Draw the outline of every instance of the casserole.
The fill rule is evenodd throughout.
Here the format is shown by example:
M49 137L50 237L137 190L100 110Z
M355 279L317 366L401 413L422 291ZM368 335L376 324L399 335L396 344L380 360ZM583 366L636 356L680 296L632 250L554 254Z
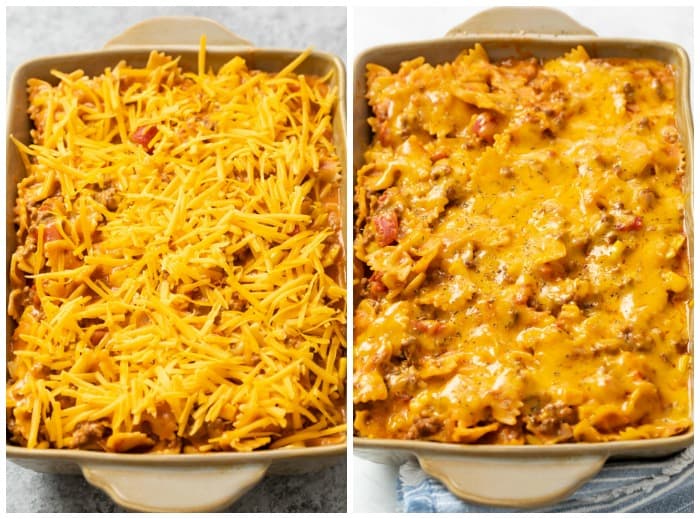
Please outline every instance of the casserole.
M80 452L30 451L8 446L8 456L17 458L20 464L47 468L47 464L35 463L43 457L77 462L89 480L108 490L123 505L132 508L155 510L196 510L222 507L229 503L263 476L269 467L274 472L289 470L291 465L295 471L321 468L325 462L337 461L345 451L343 445L334 445L329 447L304 449L297 453L287 449L272 453L272 457L254 456L219 458L210 465L213 471L203 470L209 464L200 459L177 459L172 462L180 468L181 474L165 476L173 480L172 495L162 496L145 482L138 483L136 475L128 474L128 487L122 487L118 473L113 479L106 478L103 470L110 469L112 463L122 464L126 460L118 456L114 458ZM197 68L197 46L177 45L176 42L195 42L203 32L209 37L208 62L216 69L236 55L245 59L250 67L277 73L299 53L293 51L253 50L247 42L234 36L217 24L206 20L179 18L181 19L150 20L135 27L110 43L111 48L101 52L55 57L32 61L19 68L13 78L8 132L27 144L29 123L25 115L27 103L23 88L29 76L49 80L49 69L73 70L80 67L89 75L98 75L106 66L112 66L122 59L137 66L144 64L151 50L156 49L180 57L183 68L193 70ZM342 63L334 57L319 53L314 53L299 71L312 74L330 74L333 78L333 85L342 91L344 84ZM13 200L22 169L17 153L10 146L8 150L8 199ZM340 160L344 162L343 103L342 98L333 113L333 139L337 144ZM136 465L154 467L168 465L168 456L135 456ZM206 492L192 493L193 478L203 483L210 478L229 482L218 489L208 483ZM143 497L134 500L127 490L129 486ZM11 240L8 249L16 248L11 227L8 231ZM304 456L314 460L311 464L299 462L303 450ZM98 467L81 462L88 459L99 460ZM177 486L179 481L190 491L178 491ZM151 482L160 486L158 475ZM291 453L292 463L284 463ZM10 322L7 331L12 334ZM13 218L8 214L8 224ZM196 468L194 473L187 469Z
M372 63L395 71L401 62L421 56L431 65L452 61L459 52L473 48L479 42L493 60L534 56L541 59L548 59L563 55L581 43L593 57L652 58L675 65L678 71L676 82L678 97L675 108L685 148L690 150L691 131L688 106L687 61L682 50L670 45L595 39L582 33L591 34L556 11L546 10L500 10L486 11L450 33L456 39L385 46L369 50L357 59L355 71L355 169L359 169L367 146L369 133L365 122L369 114L364 98L364 74L366 64ZM407 441L368 440L357 438L355 444L358 454L376 460L379 455L372 448L396 449L394 455L403 456L412 449L426 471L438 477L460 496L486 503L516 506L533 506L562 497L595 472L595 463L601 466L606 456L643 450L651 452L666 441L616 442L603 445L580 444L563 446L559 449L547 447L519 447L495 448L484 446L467 447ZM535 467L531 464L520 473L515 466L510 472L495 473L509 465L517 465L513 458L529 457L552 457L548 467L560 473L551 481L543 471L536 481L528 481L527 472ZM536 29L555 34L572 33L561 37L533 34L506 36L503 30L493 31L494 23L515 26L531 33ZM668 440L678 448L690 441L690 433ZM689 205L686 199L685 228L690 241L692 237ZM574 463L556 462L556 458L573 454L583 456ZM686 173L684 192L690 194L690 165ZM475 470L481 461L485 465L475 478ZM486 34L470 37L471 30L478 32L485 30ZM381 233L374 219L375 232ZM492 457L489 465L483 457ZM459 456L464 456L460 470ZM445 457L448 453L453 455L452 460ZM571 470L570 477L566 477L566 470ZM538 463L542 465L547 460L541 459ZM492 475L494 480L485 482ZM507 495L500 489L509 490Z

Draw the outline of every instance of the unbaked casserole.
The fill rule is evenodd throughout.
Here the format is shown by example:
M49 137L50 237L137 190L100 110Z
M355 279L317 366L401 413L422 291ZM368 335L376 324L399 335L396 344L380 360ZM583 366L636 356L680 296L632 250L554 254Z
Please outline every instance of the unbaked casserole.
M372 138L355 178L354 434L366 438L417 439L454 443L541 444L661 438L680 434L692 428L689 399L692 368L688 332L692 297L686 227L685 154L677 125L674 65L642 58L591 58L581 45L556 58L491 60L479 44L452 60L433 66L420 57L402 62L397 71L369 63L366 76Z
M215 71L207 66L203 40L196 71L183 71L178 59L154 50L144 67L121 62L97 75L53 71L54 83L32 78L28 83L32 143L16 142L27 172L19 184L15 210L18 247L11 258L9 313L16 322L9 349L7 391L8 435L13 444L34 448L63 448L166 453L251 450L341 444L345 438L345 302L340 175L332 122L338 93L330 78L296 72L310 53L304 52L277 73L251 69L242 57L233 57Z

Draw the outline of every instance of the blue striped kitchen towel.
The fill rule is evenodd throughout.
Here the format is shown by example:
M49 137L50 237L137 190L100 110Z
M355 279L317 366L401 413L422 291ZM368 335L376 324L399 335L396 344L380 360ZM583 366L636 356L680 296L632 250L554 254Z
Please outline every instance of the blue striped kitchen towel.
M599 474L564 501L551 506L529 511L536 512L693 512L693 448L691 447L675 455L665 458L651 461L629 460L607 462ZM515 510L472 504L461 500L449 492L440 482L424 473L416 461L412 460L399 467L398 504L400 512L511 512Z

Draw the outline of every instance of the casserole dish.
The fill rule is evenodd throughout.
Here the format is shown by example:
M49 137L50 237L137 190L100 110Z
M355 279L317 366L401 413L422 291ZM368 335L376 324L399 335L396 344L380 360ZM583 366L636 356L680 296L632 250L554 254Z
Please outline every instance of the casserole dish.
M692 432L663 440L626 441L601 444L584 443L547 446L517 446L501 447L478 445L469 446L431 443L422 441L354 439L357 454L373 461L398 462L408 456L415 456L426 471L441 480L459 497L487 504L506 506L536 506L552 502L564 497L596 472L610 456L650 456L666 454L692 443ZM521 10L495 9L481 14L451 31L447 39L385 46L368 50L356 59L354 104L355 172L359 169L369 144L370 131L366 121L370 114L365 98L364 75L368 62L396 71L400 63L422 55L431 66L451 61L462 51L481 43L493 60L534 56L540 59L552 59L581 44L592 57L651 58L674 65L679 73L675 78L678 95L675 110L683 144L689 152L692 144L692 129L689 110L687 58L682 49L674 45L625 40L600 39L559 12L546 9ZM689 198L685 200L685 226L692 256L692 225ZM688 195L691 191L692 165L689 157L684 192Z
M82 472L88 480L103 489L121 505L133 509L155 511L199 511L223 508L240 496L267 473L298 473L319 469L342 460L345 452L344 444L330 446L247 453L224 453L220 456L198 455L113 455L81 451L30 450L13 446L7 446L7 455L20 465L38 470L56 472ZM236 55L245 59L251 67L267 71L278 72L299 54L295 50L254 49L250 43L232 34L215 22L194 18L149 19L111 41L103 51L51 57L31 61L18 68L11 83L8 132L24 143L29 143L30 122L26 115L27 103L25 87L28 78L34 77L51 82L50 69L71 70L81 68L89 75L96 75L121 60L143 66L154 48L180 57L183 69L196 70L198 47L196 43L204 33L209 39L208 56L210 66L217 68ZM8 144L7 167L8 196L7 215L8 253L16 247L12 225L12 206L23 171L19 155L12 144ZM332 75L332 85L344 92L344 69L339 59L323 53L312 53L298 71L309 74ZM342 94L334 111L333 132L340 160L344 163L344 102ZM8 322L8 344L14 323Z

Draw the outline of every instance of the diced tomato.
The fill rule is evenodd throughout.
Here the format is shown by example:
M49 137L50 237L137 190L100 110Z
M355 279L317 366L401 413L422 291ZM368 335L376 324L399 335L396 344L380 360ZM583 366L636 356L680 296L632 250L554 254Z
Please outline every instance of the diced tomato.
M635 216L634 218L627 222L620 224L616 224L615 228L620 231L636 231L642 229L643 225L643 220L641 216Z
M158 130L156 126L140 126L131 134L130 139L133 142L140 145L150 153L153 149L148 145L155 136L157 134Z
M44 232L44 243L62 239L62 236L60 232L56 223L54 223L45 227Z
M489 112L482 112L477 116L471 131L481 139L488 142L492 142L497 129L496 119L495 119L494 115Z
M431 335L437 335L445 329L445 324L437 320L429 319L424 319L422 320L416 320L412 322L413 326L417 331Z
M388 292L388 288L384 284L382 280L383 273L379 271L375 271L371 276L368 281L368 289L370 294L373 298L377 298Z
M380 246L386 246L395 242L398 235L398 218L395 212L391 210L391 212L386 213L375 216L373 221L375 229L377 241Z

